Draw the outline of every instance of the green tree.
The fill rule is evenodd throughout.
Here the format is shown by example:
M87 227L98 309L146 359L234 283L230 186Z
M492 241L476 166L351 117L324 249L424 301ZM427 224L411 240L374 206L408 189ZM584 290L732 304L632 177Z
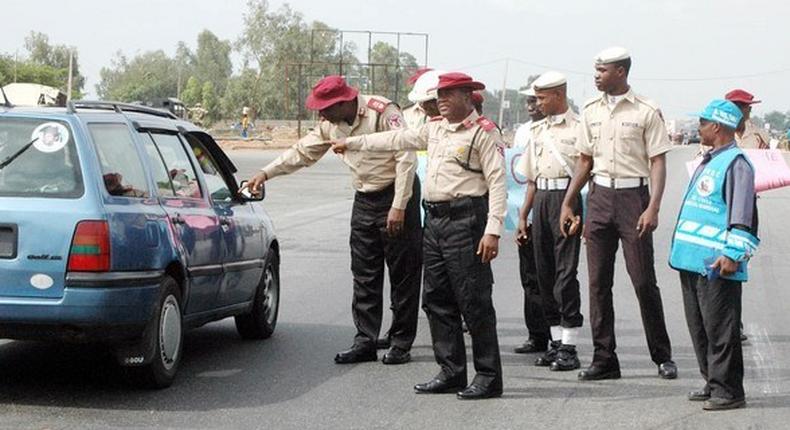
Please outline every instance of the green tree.
M177 91L177 76L173 72L176 66L175 61L160 50L142 53L129 61L121 52L117 53L110 66L102 68L100 72L100 81L96 88L97 93L102 99L132 102L137 101L150 101L156 98L174 96Z
M181 94L181 99L187 107L193 107L197 103L202 102L203 95L202 94L202 88L198 79L194 76L190 76L188 80L184 89Z
M372 46L369 62L373 64L375 75L371 92L389 97L401 105L405 105L409 103L407 97L408 91L408 87L406 83L410 70L414 70L418 67L416 59L413 55L405 52L398 53L397 48L385 42L379 41Z
M48 36L43 33L32 31L25 39L24 45L28 53L28 62L53 68L62 70L63 80L55 85L48 84L43 82L33 81L23 81L18 78L18 82L32 82L39 83L65 89L67 85L69 61L69 54L73 53L72 63L73 73L72 84L73 96L80 96L85 83L85 77L79 72L79 56L76 48L63 45L55 45L51 44Z
M779 111L772 111L764 115L763 120L764 118L765 123L769 124L772 130L783 130L787 129L788 125L788 117L786 114Z
M204 30L198 35L197 48L194 59L195 69L195 75L200 82L211 82L216 91L223 92L232 73L232 64L230 56L232 47L229 41L221 40L209 30Z
M175 61L177 81L177 96L181 98L181 93L184 89L185 83L188 77L195 76L195 62L196 64L195 56L185 42L179 41L176 48Z
M218 113L217 108L218 102L213 83L208 81L203 84L202 91L202 107L207 110L206 121L206 126L210 125L211 121L217 118Z

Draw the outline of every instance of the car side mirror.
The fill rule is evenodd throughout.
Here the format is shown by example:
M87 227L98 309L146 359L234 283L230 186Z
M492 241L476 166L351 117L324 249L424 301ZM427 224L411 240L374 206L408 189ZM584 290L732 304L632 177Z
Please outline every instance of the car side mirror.
M238 197L243 201L262 201L265 197L265 184L261 184L261 186L258 193L253 194L247 185L248 185L248 181L244 179L239 185Z

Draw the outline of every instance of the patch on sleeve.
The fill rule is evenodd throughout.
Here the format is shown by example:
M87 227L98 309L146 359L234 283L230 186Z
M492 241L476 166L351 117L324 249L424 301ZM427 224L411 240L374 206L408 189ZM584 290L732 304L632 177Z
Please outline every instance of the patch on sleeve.
M476 121L478 125L479 125L487 132L492 130L496 128L497 127L495 123L486 118L482 116L480 116Z
M402 116L398 113L391 113L387 118L387 124L390 129L399 129L403 128L403 120Z
M372 109L380 113L383 113L386 108L388 104L380 100L373 98L372 98L368 100L367 106Z

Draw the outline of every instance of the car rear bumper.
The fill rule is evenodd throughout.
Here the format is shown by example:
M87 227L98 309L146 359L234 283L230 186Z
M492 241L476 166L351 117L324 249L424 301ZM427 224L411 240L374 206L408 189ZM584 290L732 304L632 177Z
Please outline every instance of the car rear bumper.
M127 340L140 336L145 326L153 317L159 294L162 272L116 272L100 274L68 274L63 296L57 299L0 297L0 338L23 339L85 341Z

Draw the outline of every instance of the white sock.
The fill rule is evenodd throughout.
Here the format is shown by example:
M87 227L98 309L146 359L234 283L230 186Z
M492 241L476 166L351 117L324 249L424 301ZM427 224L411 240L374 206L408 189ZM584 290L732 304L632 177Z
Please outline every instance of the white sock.
M576 328L562 328L562 334L561 336L563 345L567 345L574 346L576 345L580 330L577 326Z
M550 333L553 341L559 341L562 337L562 327L558 325L559 326L551 326L550 329Z

